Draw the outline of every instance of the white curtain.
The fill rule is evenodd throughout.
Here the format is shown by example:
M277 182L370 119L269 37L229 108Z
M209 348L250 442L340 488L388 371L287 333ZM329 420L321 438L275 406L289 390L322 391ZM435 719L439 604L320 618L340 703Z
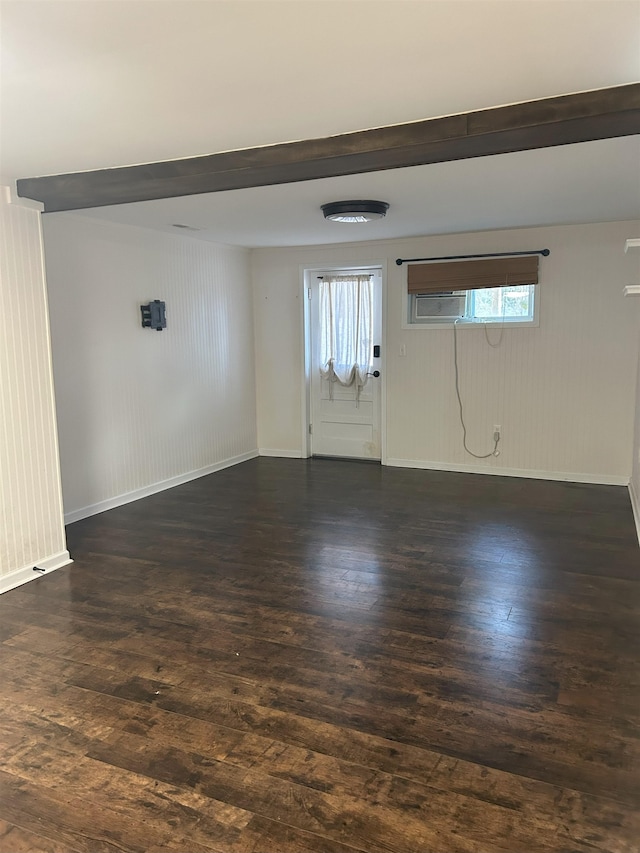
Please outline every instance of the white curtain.
M367 373L372 369L373 343L373 285L371 275L346 275L324 277L320 284L320 372L323 378L348 386L356 383L358 396L360 389L367 381Z

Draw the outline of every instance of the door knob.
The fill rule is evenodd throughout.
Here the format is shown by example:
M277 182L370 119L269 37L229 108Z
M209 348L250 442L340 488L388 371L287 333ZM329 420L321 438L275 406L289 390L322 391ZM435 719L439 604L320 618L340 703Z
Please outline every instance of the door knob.
M367 375L371 375L377 378L380 376L380 372L379 370L375 370L371 373L367 373Z

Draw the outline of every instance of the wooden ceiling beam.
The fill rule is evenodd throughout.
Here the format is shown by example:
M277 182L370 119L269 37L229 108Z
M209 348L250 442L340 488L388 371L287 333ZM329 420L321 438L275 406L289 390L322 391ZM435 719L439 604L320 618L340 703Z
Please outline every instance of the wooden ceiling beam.
M513 152L636 134L640 134L640 83L631 84L340 135L149 164L59 175L22 179L17 182L18 195L43 202L47 212L79 209L325 178Z

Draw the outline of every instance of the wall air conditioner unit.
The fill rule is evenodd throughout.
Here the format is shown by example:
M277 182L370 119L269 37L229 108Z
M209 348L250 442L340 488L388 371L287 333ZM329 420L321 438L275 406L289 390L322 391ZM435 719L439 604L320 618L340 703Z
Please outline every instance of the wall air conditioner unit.
M465 316L466 296L466 291L454 291L435 294L416 294L413 301L413 322L427 322L433 320L451 321Z

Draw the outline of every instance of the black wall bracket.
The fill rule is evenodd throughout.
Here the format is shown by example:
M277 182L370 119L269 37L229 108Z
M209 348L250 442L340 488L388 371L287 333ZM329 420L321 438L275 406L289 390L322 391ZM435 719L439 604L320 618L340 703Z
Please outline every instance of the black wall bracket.
M145 305L140 306L142 318L142 327L145 328L149 327L161 332L166 326L166 315L165 302L158 300L155 300Z

